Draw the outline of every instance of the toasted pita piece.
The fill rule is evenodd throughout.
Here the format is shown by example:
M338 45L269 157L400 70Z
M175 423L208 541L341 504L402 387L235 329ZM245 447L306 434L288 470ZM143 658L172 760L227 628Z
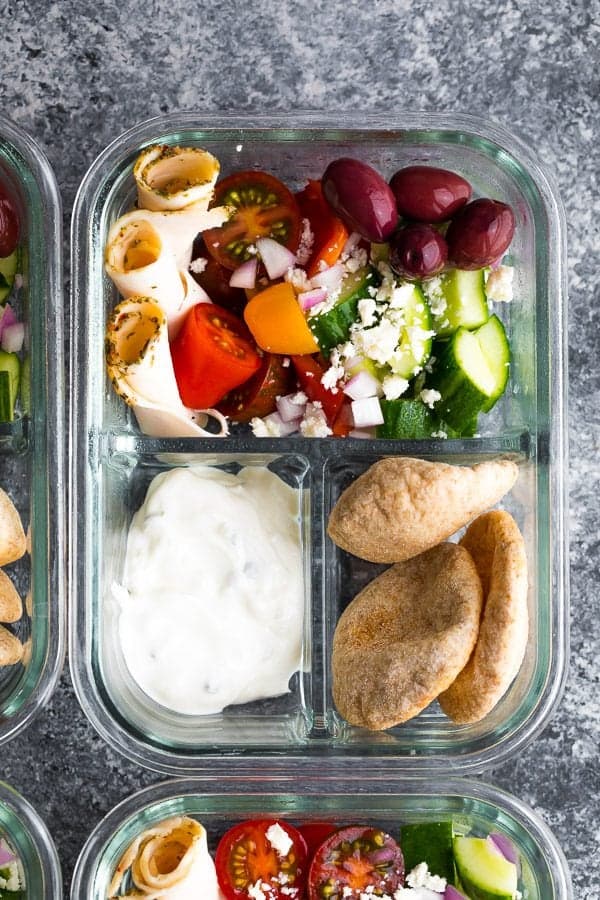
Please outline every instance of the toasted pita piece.
M528 635L527 593L528 589L527 562L524 540L514 519L506 511L492 510L472 522L460 544L471 553L481 579L484 593L484 608L478 639L472 656L455 681L439 698L441 708L454 721L460 724L477 722L489 713L503 696L517 674L524 658Z
M20 517L10 497L0 487L0 566L5 565L21 558L26 550L26 539Z
M339 547L365 560L386 563L399 562L417 555L446 539L476 516L493 506L511 489L518 475L518 468L514 462L503 460L485 462L470 467L399 457L389 457L378 461L343 492L331 513L328 524L328 534Z
M13 665L21 661L23 654L23 646L18 638L0 624L0 667Z
M23 613L23 607L21 599L10 578L4 571L0 569L0 622L7 623L13 623L19 621Z
M351 724L375 730L390 728L415 716L452 683L471 655L477 636L482 606L482 587L476 568L468 552L456 544L444 543L412 559L395 565L376 578L350 603L340 618L334 635L332 661L334 701L341 715Z

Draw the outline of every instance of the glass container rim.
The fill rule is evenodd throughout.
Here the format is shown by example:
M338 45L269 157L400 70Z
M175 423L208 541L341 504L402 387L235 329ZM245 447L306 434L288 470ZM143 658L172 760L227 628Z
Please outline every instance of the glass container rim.
M0 781L0 802L9 810L11 817L15 817L26 831L33 845L38 857L44 881L44 897L38 900L55 900L62 896L62 874L59 856L56 846L48 828L43 820L29 801L10 785L4 781ZM27 875L27 871L24 860L22 861Z

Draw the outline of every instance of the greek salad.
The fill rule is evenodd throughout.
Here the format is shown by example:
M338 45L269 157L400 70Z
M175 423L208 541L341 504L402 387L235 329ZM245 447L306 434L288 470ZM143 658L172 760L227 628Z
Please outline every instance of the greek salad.
M219 162L204 150L155 146L144 152L152 164L135 163L139 208L123 216L111 229L106 252L107 270L124 298L108 319L107 368L117 391L134 409L142 430L157 435L226 434L232 425L249 424L255 436L338 436L394 438L465 437L476 434L479 415L490 411L506 388L510 367L510 344L501 317L492 311L492 303L512 300L513 268L502 262L516 229L512 208L498 199L472 197L472 186L458 173L423 165L400 168L388 182L366 162L350 158L334 159L320 176L294 192L271 173L253 170L236 172L219 179Z
M214 855L209 852L209 835L198 821L183 815L158 823L137 837L118 863L107 895L108 899L151 895L165 900L204 897L213 900L361 900L519 900L520 859L514 844L505 834L497 832L481 837L464 834L451 821L425 822L400 826L394 836L376 825L343 824L330 821L315 821L296 826L282 819L262 818L244 821L233 826L218 841Z
M18 320L11 297L22 285L22 254L20 246L21 232L21 223L13 193L9 184L0 178L0 422L9 422L14 420L17 399L20 390L23 404L23 393L27 388L24 380L25 370L19 355L24 343L24 324Z
M25 883L25 879L22 864L10 845L5 838L0 835L0 900L25 900L26 896Z

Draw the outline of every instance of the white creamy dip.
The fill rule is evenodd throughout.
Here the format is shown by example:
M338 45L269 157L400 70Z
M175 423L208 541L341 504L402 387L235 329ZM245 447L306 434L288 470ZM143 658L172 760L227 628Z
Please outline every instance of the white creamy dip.
M120 606L119 632L124 658L132 676L147 695L168 708L186 714L214 714L227 706L286 693L291 675L300 668L304 604L298 493L267 469L247 467L235 476L212 467L176 468L153 479L143 505L134 516L129 530L123 588L118 591Z

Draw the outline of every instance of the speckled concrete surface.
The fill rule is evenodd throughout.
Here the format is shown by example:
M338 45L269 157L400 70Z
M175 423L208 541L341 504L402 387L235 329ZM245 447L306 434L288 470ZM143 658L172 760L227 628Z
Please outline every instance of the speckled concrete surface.
M485 3L481 0L436 3L404 0L245 3L153 2L0 0L0 110L36 136L49 153L64 197L66 234L77 183L96 153L128 125L154 114L185 108L256 110L331 109L418 109L467 112L485 115L526 135L559 182L569 222L572 637L572 667L566 695L550 726L520 757L487 776L535 806L557 834L571 863L577 900L600 899L600 740L599 553L600 509L598 467L600 436L600 198L599 186L600 0ZM25 734L1 750L0 773L37 806L56 838L68 883L75 858L90 829L118 800L158 778L135 767L112 752L86 723L65 674L54 700Z

